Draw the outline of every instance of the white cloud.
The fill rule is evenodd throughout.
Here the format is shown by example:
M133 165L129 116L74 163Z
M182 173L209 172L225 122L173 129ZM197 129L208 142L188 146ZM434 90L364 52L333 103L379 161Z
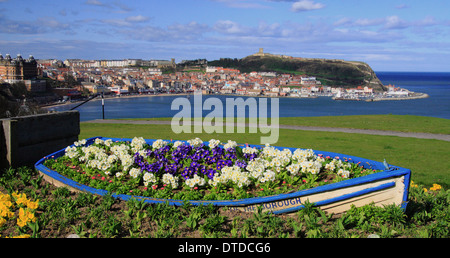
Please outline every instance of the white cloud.
M64 31L68 33L74 33L71 28L69 24L61 22L52 17L40 17L33 21L25 21L11 20L7 18L0 15L0 33L17 34L38 34L54 32Z
M106 6L105 4L97 0L87 0L85 3L85 4L97 6Z
M409 8L409 5L405 4L402 4L395 6L395 8L400 9L404 9Z
M151 19L150 18L146 16L138 15L136 16L131 16L124 19L106 19L102 20L102 22L113 26L129 27L132 26L137 23L142 23L147 21Z
M125 20L129 22L144 22L149 20L150 18L146 16L138 15L136 16L131 16L126 18Z
M357 19L353 24L356 26L375 26L379 25L383 23L385 19L369 19L365 18L363 19Z
M124 35L128 38L132 38L138 40L150 42L169 42L173 44L181 43L186 44L184 43L188 42L192 44L197 44L203 40L203 34L211 30L209 26L192 21L186 24L181 24L177 23L170 25L166 27L150 26L129 26L118 30L118 33Z
M217 21L213 27L217 32L227 34L248 34L250 31L250 29L236 22L228 20L219 20L221 21Z
M263 9L268 8L268 7L259 3L257 2L259 1L245 0L212 0L210 1L222 3L228 6L228 7L237 8L252 8Z
M388 16L390 17L386 17L385 20L384 28L389 29L403 29L408 27L409 25L408 23L397 16Z
M412 27L423 27L432 26L440 24L440 22L436 20L433 16L428 16L420 20L412 21L408 21L404 20L396 15L391 16L386 17L369 19L365 18L353 20L347 17L342 18L332 24L336 27L350 27L354 28L361 27L377 27L384 30L393 30L404 29Z
M291 10L295 12L307 11L321 9L325 7L325 5L321 3L316 3L310 0L302 0L292 4L292 6Z

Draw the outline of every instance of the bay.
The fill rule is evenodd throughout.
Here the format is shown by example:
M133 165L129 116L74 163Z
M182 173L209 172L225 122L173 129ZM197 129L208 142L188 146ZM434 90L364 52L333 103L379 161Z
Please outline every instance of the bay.
M359 115L382 114L411 115L426 116L450 119L450 73L427 73L405 72L375 72L384 85L390 84L416 92L427 93L430 97L424 99L370 102L360 101L336 101L328 97L319 97L314 99L294 98L279 98L279 117L286 117L338 116L343 115ZM146 96L105 99L105 119L172 117L181 110L171 110L172 102L178 97L188 98L193 107L193 96L183 95L185 96ZM77 108L80 113L80 121L102 119L102 110L101 101L93 100ZM203 101L211 97L220 99L223 104L223 111L225 116L226 98L234 98L238 96L210 95L203 95ZM49 110L60 111L68 110L77 104L50 107ZM269 118L271 99L267 98L268 105L267 110ZM211 110L203 110L203 116L209 114ZM259 105L263 98L256 98ZM234 114L234 116L241 116L244 114ZM245 115L248 116L248 110Z

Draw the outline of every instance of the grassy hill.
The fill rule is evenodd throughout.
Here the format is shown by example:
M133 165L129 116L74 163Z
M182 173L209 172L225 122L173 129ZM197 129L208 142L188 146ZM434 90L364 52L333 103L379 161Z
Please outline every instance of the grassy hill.
M376 91L384 91L386 89L368 64L362 62L324 59L295 59L283 58L275 56L256 56L252 55L241 59L222 58L219 60L208 62L212 66L219 66L229 68L234 68L238 69L242 72L246 73L254 71L273 71L285 73L305 74L309 76L314 76L321 81L323 85L332 86L340 86L346 88L361 86L366 86L371 87Z

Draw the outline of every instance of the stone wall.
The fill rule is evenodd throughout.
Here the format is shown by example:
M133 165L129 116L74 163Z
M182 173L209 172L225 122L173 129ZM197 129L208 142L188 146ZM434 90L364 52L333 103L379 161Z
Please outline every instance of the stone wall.
M57 151L69 145L78 140L78 136L80 132L80 118L78 111L68 111L66 112L61 112L28 116L4 119L0 119L0 168L16 167L26 165L32 165L44 156Z

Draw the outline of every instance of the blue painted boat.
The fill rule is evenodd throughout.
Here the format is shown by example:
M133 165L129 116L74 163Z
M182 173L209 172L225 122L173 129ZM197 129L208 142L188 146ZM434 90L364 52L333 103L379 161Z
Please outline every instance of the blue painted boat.
M314 151L316 155L345 158L354 163L359 163L367 169L382 170L384 171L365 176L300 191L270 196L233 200L194 200L189 202L194 205L205 205L212 204L234 210L238 210L246 212L254 212L260 206L263 212L267 211L275 214L292 213L304 208L304 203L309 201L328 213L338 214L350 209L352 205L358 207L373 203L378 206L395 204L406 210L411 173L409 169L393 166L386 167L384 163L353 156L321 151ZM45 159L55 159L65 154L65 148L40 159L34 166L45 180L59 187L68 187L71 191L86 192L102 196L108 194L107 190L98 189L80 184L44 166ZM149 203L167 203L178 206L183 204L184 200L162 199L120 194L115 194L111 196L125 200L133 198ZM131 139L94 137L87 140L86 146L92 144L98 138L105 140L110 139L114 141L131 141ZM145 140L150 145L156 140ZM261 147L257 145L248 145L252 147ZM274 147L282 150L286 147ZM293 151L297 148L286 148Z

